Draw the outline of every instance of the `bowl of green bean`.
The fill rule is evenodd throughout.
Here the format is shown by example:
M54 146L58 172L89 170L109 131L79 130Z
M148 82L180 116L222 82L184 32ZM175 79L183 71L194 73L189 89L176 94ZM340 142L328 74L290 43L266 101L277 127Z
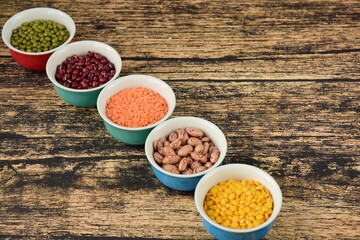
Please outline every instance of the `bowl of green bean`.
M22 66L31 70L45 70L47 61L51 54L61 47L73 41L76 29L75 23L71 17L63 11L52 8L40 7L38 8L32 8L19 12L8 19L5 23L2 29L2 40L8 48L14 60Z

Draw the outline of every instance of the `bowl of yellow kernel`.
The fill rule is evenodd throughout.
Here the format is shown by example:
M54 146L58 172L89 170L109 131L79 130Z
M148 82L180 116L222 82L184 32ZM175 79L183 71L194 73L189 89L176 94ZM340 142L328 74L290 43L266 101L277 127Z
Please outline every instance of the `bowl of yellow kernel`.
M270 231L282 207L282 193L280 187L273 177L266 172L256 167L245 164L228 164L219 167L209 172L202 177L195 190L194 196L196 207L201 217L202 222L207 231L214 237L219 240L246 239L261 239Z

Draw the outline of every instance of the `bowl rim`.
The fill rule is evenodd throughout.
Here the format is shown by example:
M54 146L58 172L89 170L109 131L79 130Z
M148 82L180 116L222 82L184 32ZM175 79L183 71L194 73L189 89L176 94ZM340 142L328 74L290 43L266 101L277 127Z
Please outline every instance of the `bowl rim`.
M176 97L174 92L172 88L164 81L156 77L150 75L140 74L132 74L124 76L111 80L113 81L109 81L99 94L97 101L97 109L99 114L103 120L104 121L108 124L118 129L129 131L140 131L150 129L162 123L168 119L172 114L175 108L176 104ZM122 81L124 81L129 78L135 78L138 77L145 77L159 83L168 90L171 94L172 99L174 103L174 105L170 108L169 109L167 113L163 118L156 122L150 125L142 127L134 128L122 126L115 123L110 120L100 109L100 102L107 90L108 89ZM107 100L112 96L110 96L105 100Z
M228 146L226 137L223 131L216 125L208 120L199 117L191 116L180 116L165 121L154 128L149 134L146 139L144 146L145 150L145 154L152 167L153 167L160 172L164 174L175 178L186 179L196 178L204 175L220 166L223 162L227 153L227 148ZM150 136L156 133L157 130L162 128L168 124L170 124L175 121L181 121L184 120L194 120L201 121L209 125L213 128L220 133L222 139L225 143L224 147L224 151L221 151L219 160L211 167L201 172L193 174L176 174L165 170L158 165L153 158L151 152L150 154L150 149L153 149L153 145L150 141Z
M255 232L266 227L270 224L275 221L281 210L282 206L283 198L281 188L277 182L270 174L259 168L248 164L240 163L231 163L224 165L220 166L212 171L208 173L200 179L199 183L198 183L194 192L194 198L195 204L200 216L207 221L210 225L223 231L234 233L250 233ZM208 216L203 208L203 202L201 203L197 200L199 197L199 190L202 184L214 175L220 171L224 171L229 168L244 168L248 170L251 169L259 173L271 182L279 193L279 208L272 212L271 216L265 222L258 226L253 228L247 229L234 229L223 226L215 222ZM270 193L273 192L269 189Z
M13 51L24 55L35 56L40 56L50 54L54 52L58 49L65 46L73 40L76 32L76 25L73 19L65 12L61 10L55 8L47 7L34 7L36 8L31 8L18 12L10 17L5 23L3 26L2 31L2 39L5 44L9 49ZM21 15L27 12L37 11L39 10L45 10L54 11L59 13L70 20L70 24L74 30L73 32L69 31L70 35L69 37L64 43L57 47L43 52L30 52L22 51L12 46L10 42L6 37L5 39L5 34L7 29L7 25L9 25L11 21L13 21L16 17ZM12 28L11 31L13 30Z
M82 40L78 41L72 42L56 50L49 58L46 64L46 73L49 79L55 86L67 91L77 93L83 93L96 91L103 88L111 82L116 79L117 79L119 74L120 74L122 67L122 60L120 55L118 51L114 48L108 44L106 43L94 40ZM55 76L49 76L51 75L47 72L52 68L50 65L52 60L56 58L57 56L73 46L84 44L97 44L105 46L110 49L116 54L116 58L120 59L119 60L119 65L114 76L109 81L104 84L94 88L86 89L75 89L67 87L59 83L54 77ZM71 56L72 54L71 53L67 56Z

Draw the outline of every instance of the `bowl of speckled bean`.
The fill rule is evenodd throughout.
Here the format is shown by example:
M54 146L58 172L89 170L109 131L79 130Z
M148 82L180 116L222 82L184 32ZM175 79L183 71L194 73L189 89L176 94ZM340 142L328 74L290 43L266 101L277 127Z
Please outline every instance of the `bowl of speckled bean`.
M52 8L40 7L38 8L33 8L22 11L9 18L5 23L2 29L2 40L8 48L14 60L22 66L31 70L45 70L47 60L57 49L73 41L76 30L75 24L72 18L66 13L60 10Z
M150 131L158 125L170 118L171 118L176 104L176 99L175 94L171 87L164 81L153 76L137 74L117 78L106 86L100 93L97 100L97 106L98 112L102 119L105 127L109 134L117 140L126 144L135 145L143 145Z
M194 197L195 204L204 226L209 233L217 239L221 240L244 239L261 239L271 230L276 219L282 207L282 192L276 180L269 174L263 170L254 166L243 164L225 164L207 173L199 182L195 190Z
M145 143L145 153L154 174L161 183L170 188L180 191L193 191L199 181L205 174L221 165L227 153L227 140L222 130L215 124L205 119L191 116L183 116L170 119L160 124L153 129L148 136Z

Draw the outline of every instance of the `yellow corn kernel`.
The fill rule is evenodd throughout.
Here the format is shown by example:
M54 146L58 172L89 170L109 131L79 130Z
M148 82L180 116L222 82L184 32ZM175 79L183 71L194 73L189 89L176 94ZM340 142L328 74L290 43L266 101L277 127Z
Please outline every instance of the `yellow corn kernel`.
M231 226L230 224L231 228L238 228L239 224L237 221L235 221L231 222Z
M242 190L239 188L238 187L235 191L235 194L238 195L242 194Z
M206 203L207 206L211 206L215 203L211 200L208 200Z
M241 201L245 201L246 199L246 194L242 194L240 197L240 199Z
M213 210L206 210L206 212L205 210L206 214L210 216L213 215L214 211L213 213Z
M233 214L234 213L230 210L227 210L226 213L227 216L232 216Z
M231 220L234 222L234 221L239 222L240 222L240 217L238 216L233 216Z
M219 192L218 187L214 186L216 187L214 187L210 190L210 194L213 194L214 195L218 193Z
M221 224L223 221L223 219L219 216L215 218L215 221L219 224Z
M238 210L239 214L243 216L246 214L245 210L242 208Z
M221 225L226 226L224 227L229 227L230 225L230 221L228 220L224 220L226 221L223 221Z
M272 203L266 203L265 206L270 209L272 208Z
M247 228L250 229L248 228L253 228L254 227L253 223L249 222L251 223L247 224Z
M226 211L225 210L221 210L220 215L222 216L226 216Z
M253 222L254 226L255 227L260 225L264 222L262 220L256 220Z
M238 207L235 205L231 205L230 208L230 210L234 212L238 210Z
M248 216L253 217L255 214L256 213L252 210L251 209L248 213Z

